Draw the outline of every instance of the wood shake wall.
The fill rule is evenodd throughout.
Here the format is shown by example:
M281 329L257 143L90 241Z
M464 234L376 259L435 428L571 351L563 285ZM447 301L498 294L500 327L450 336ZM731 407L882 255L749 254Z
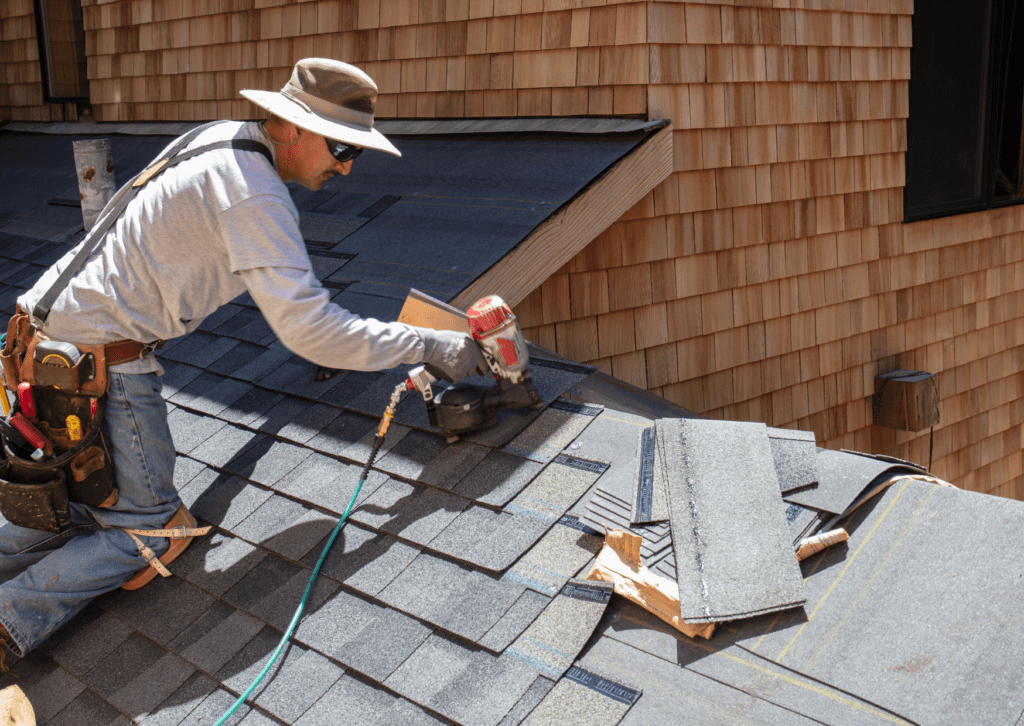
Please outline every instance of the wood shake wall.
M39 122L77 120L77 106L73 103L47 103L44 99L44 90L40 63L35 14L32 0L1 0L0 5L0 123L10 121L35 121Z
M529 338L712 417L758 421L815 431L819 445L891 454L928 464L930 433L898 432L871 426L873 377L900 367L938 374L942 422L934 430L933 472L963 487L1024 500L1021 451L1024 320L1024 206L903 225L902 218L913 0L710 0L704 3L583 0L126 0L84 0L91 98L97 121L256 118L259 111L237 95L238 88L280 88L298 57L328 56L356 63L378 81L380 117L463 117L625 115L673 119L676 167L672 176L516 307ZM31 7L31 1L4 3L4 45L14 35L6 7Z

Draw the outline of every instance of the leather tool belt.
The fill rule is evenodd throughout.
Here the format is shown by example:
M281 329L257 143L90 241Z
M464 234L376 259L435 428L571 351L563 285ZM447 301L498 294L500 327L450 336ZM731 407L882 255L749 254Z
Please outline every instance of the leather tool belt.
M70 525L70 502L76 502L95 507L110 507L117 499L110 445L104 425L109 366L139 358L151 350L151 346L131 341L102 345L68 346L79 353L74 366L51 365L37 360L36 347L48 340L29 323L28 316L19 310L10 322L5 346L0 353L6 387L17 394L8 422L20 426L15 433L21 434L27 426L33 437L3 435L0 462L0 511L7 520L19 526L59 533ZM12 425L3 429L10 433Z

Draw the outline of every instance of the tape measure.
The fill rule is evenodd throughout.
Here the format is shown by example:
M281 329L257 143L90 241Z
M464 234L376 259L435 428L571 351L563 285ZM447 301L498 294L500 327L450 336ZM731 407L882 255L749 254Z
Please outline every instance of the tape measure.
M80 351L73 344L56 341L40 341L35 348L34 360L45 365L73 368L81 359Z

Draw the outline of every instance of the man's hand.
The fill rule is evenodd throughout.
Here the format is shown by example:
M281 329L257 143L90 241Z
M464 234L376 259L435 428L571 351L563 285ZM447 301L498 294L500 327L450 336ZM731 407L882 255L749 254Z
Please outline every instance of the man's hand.
M433 370L431 372L454 383L461 381L470 376L486 374L490 369L478 345L468 334L449 331L440 331L427 328L415 328L424 341L424 352L423 363Z

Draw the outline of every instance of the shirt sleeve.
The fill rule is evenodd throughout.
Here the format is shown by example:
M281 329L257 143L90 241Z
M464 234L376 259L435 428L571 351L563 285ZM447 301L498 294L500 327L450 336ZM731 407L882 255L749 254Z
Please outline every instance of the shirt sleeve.
M423 340L412 326L397 322L387 323L368 318L364 319L330 302L328 294L311 271L288 267L258 267L241 270L238 273L275 334L289 350L319 365L332 368L354 370L383 370L402 364L414 364L422 361L424 350Z

